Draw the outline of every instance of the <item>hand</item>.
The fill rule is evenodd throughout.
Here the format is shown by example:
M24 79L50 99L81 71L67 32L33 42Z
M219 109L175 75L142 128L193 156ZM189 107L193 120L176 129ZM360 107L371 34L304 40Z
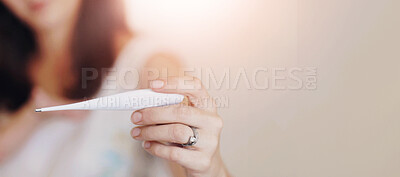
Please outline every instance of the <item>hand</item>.
M134 112L131 117L133 123L141 126L132 129L131 134L134 139L144 141L143 146L146 151L153 155L181 165L186 171L187 176L229 176L220 156L219 147L220 135L223 124L222 119L218 116L214 102L211 100L207 92L197 78L189 77L169 77L171 78L152 81L150 85L154 91L162 93L175 93L185 95L188 99L188 104L181 104L173 106L150 108ZM197 128L199 137L198 141L194 146L184 147L179 145L188 142L190 136L194 136L191 127ZM190 84L185 82L191 82Z

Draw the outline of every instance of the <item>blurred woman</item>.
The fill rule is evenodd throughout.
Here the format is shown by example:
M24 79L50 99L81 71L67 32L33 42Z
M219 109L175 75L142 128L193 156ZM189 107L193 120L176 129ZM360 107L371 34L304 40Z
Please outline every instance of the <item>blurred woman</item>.
M198 101L209 96L198 79L186 76L178 77L177 73L181 64L171 57L148 54L137 54L136 49L140 47L138 39L132 40L132 34L125 23L122 2L117 0L3 0L0 3L0 77L0 107L2 111L0 115L0 176L158 176L171 174L177 176L228 176L219 152L219 138L222 127L222 121L212 103L207 105ZM169 74L151 79L146 75L126 77L141 83L142 88L151 87L154 91L166 93L179 93L187 96L188 102L185 106L181 105L141 110L133 113L119 112L80 112L34 113L33 108L68 103L91 97L127 91L127 87L108 90L101 89L104 85L104 79L113 75L108 72L100 72L106 68L113 68L118 71L134 68L141 70L145 68L168 69ZM145 155L136 144L128 140L128 136L143 142L143 149L155 156L171 162L166 166L158 160ZM195 145L183 146L196 131L200 138ZM129 117L137 127L130 132ZM88 67L92 75L87 74ZM186 81L190 81L190 89ZM127 81L116 80L118 83Z

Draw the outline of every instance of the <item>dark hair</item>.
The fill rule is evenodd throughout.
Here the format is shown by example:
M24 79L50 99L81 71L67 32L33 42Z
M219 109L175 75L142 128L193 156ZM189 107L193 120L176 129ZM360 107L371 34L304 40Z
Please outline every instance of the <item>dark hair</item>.
M101 71L96 79L88 81L85 88L81 87L82 79L82 68L95 68L98 72L102 68L111 68L117 55L115 42L116 32L129 32L123 13L122 1L118 0L82 0L79 15L73 36L70 48L72 59L71 75L75 81L62 91L65 97L71 99L79 99L92 96L96 93L101 85L103 77ZM2 86L0 88L0 109L5 109L9 111L16 111L29 100L32 88L32 82L28 74L29 64L33 54L37 50L37 45L32 30L12 13L4 4L0 2L0 82Z

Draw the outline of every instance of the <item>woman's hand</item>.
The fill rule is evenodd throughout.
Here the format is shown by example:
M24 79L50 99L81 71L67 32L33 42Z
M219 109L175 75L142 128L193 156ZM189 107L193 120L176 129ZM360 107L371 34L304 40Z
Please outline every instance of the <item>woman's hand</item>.
M171 78L152 81L150 85L154 91L162 93L175 93L187 96L188 100L188 104L182 104L164 107L150 108L134 112L131 117L133 123L141 126L132 129L131 134L134 139L144 141L143 146L146 151L154 155L172 162L177 163L184 167L188 176L208 176L212 177L223 176L228 176L228 173L224 165L220 155L219 148L220 135L223 124L222 120L217 114L215 105L205 89L197 78L189 77L169 77ZM198 141L195 145L184 147L180 145L188 142L190 136L194 136L191 127L197 128L198 134Z

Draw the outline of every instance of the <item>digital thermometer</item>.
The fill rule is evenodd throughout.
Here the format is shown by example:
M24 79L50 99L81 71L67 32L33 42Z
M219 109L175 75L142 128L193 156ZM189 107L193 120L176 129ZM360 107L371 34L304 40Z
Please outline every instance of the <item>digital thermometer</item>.
M177 104L181 103L184 99L184 95L174 94L170 94L158 93L153 91L149 89L143 90L137 90L98 98L76 103L51 107L41 108L34 110L37 112L62 111L67 110L131 110L133 111L147 108L164 106Z

